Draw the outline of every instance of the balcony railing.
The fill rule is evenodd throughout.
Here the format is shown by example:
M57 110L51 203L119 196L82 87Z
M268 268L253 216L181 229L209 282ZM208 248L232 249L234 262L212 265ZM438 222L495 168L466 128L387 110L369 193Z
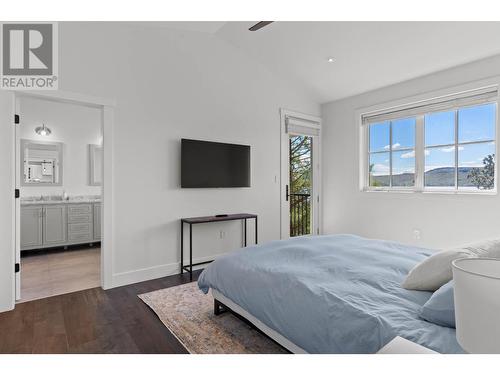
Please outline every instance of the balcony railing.
M289 195L290 199L290 236L292 237L310 234L311 233L310 229L311 227L310 220L311 222L311 203L310 194L297 194L293 193Z

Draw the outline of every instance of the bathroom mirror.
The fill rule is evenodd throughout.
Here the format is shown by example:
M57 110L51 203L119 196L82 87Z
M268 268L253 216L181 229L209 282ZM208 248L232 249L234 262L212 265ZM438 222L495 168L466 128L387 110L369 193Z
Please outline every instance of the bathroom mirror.
M102 147L98 145L94 145L90 144L89 147L89 156L90 160L89 163L90 167L89 168L90 176L89 185L94 186L100 186L102 183L102 158L103 156L102 151Z
M61 186L63 174L63 144L58 142L43 142L39 141L22 139L21 142L20 174L21 186L41 185L46 186Z

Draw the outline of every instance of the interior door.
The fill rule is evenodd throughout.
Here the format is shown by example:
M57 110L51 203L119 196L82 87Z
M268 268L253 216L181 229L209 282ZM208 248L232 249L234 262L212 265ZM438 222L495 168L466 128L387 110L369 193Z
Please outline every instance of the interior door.
M281 238L285 239L291 237L320 234L320 192L321 170L320 166L321 128L321 120L316 117L283 110L281 114L282 125L281 148Z

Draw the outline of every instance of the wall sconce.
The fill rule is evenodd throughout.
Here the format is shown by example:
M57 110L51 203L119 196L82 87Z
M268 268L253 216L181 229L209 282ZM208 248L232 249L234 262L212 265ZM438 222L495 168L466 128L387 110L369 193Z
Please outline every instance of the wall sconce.
M35 129L35 133L42 136L47 136L51 134L51 130L43 124Z

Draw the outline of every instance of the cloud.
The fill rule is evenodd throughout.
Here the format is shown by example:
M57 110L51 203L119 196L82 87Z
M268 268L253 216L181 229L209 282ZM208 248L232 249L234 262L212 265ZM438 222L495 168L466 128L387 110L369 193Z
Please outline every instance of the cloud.
M393 175L397 175L407 173L415 173L414 168L410 167L406 168L393 168Z
M439 149L443 152L448 152L446 153L453 152L455 151L455 146L448 146L450 147L446 147ZM458 146L458 150L460 151L464 150L464 147L462 146Z
M476 161L465 161L461 162L462 165L466 165L470 167L483 167L482 159L480 159L480 162Z
M409 158L414 158L415 156L415 152L414 150L401 154L401 156L400 157L404 159ZM425 150L424 153L426 156L430 155L430 151L429 150Z
M390 168L388 165L382 164L374 164L372 171L372 175L385 175L389 174L390 170Z
M405 159L408 158L414 158L415 156L415 151L411 151L406 153L401 154L401 158Z
M401 147L401 144L399 143L395 143L392 145L392 149L396 149ZM389 150L390 149L390 145L388 145L384 146L385 151L386 150Z

